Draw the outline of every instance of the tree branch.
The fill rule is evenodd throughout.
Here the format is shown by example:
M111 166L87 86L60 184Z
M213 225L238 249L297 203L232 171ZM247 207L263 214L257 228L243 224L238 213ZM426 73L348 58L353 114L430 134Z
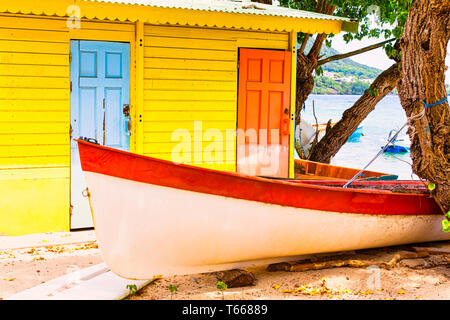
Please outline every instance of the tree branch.
M309 160L317 162L329 163L331 159L347 141L351 134L357 129L360 124L376 106L378 102L393 90L397 85L400 79L399 63L397 63L381 73L359 99L355 102L353 106L344 112L340 121L335 124L316 145L315 148L310 150L310 156Z
M339 60L346 58L366 52L376 49L386 44L395 40L397 39L393 38L370 46L369 46L350 52L344 54L340 54L329 57L318 61L318 66L320 66L329 62Z
M306 34L304 37L303 41L300 48L299 47L298 53L301 54L303 53L309 39L310 35L311 34Z
M309 59L310 58L317 59L320 53L323 43L326 38L326 34L322 33L317 35L313 45L310 50L308 54ZM316 12L331 15L335 12L335 7L336 6L332 5L332 1L328 1L324 0L323 2L319 2L320 6Z

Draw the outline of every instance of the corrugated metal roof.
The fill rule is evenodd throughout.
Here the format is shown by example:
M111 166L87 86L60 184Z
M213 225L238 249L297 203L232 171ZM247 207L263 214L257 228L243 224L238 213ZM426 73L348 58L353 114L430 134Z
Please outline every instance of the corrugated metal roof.
M149 6L153 7L186 9L191 10L196 10L216 12L221 12L258 15L275 16L297 18L330 20L347 21L351 21L351 19L312 12L293 9L273 5L269 5L252 2L248 0L84 0L87 1L124 4Z
M28 14L67 17L77 12L83 18L90 19L126 21L132 22L139 21L150 24L188 25L206 27L229 28L286 32L295 31L293 32L337 34L342 31L357 32L358 28L358 22L351 19L298 10L272 5L266 5L245 0L38 0L0 0L0 12L19 14ZM78 11L72 9L78 7Z

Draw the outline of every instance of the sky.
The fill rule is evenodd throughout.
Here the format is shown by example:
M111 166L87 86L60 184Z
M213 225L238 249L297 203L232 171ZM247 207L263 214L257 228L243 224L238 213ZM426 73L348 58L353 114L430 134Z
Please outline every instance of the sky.
M394 62L392 60L388 59L383 49L379 48L374 50L354 56L351 58L355 61L366 65L384 70L391 66ZM344 53L352 51L383 41L385 39L372 39L354 40L347 44L345 42L341 34L334 36L333 40L332 47L338 51ZM446 60L446 65L450 66L450 43L448 47L448 52ZM450 68L446 71L446 83L450 85Z

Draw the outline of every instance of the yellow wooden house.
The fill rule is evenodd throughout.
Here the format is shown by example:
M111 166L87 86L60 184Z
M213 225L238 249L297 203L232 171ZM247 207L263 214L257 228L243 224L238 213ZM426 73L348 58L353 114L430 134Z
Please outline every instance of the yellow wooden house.
M0 235L19 235L29 233L63 231L92 227L87 202L83 197L83 178L80 171L76 146L72 139L81 136L96 139L99 143L141 154L221 170L260 174L259 169L245 167L238 146L248 146L249 137L244 135L240 141L239 129L278 129L279 133L273 135L282 146L275 171L266 175L293 177L293 143L297 32L336 34L357 29L357 21L246 1L204 0L187 1L165 0L0 0Z

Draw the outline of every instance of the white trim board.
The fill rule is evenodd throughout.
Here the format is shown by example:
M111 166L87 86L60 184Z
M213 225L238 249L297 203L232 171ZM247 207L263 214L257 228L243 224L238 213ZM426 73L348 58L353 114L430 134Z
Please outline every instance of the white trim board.
M120 277L115 274L107 267L105 263L100 264L73 272L31 288L27 289L8 298L7 300L119 300L128 296L130 292L126 285L135 285L139 290L153 280L131 280Z

